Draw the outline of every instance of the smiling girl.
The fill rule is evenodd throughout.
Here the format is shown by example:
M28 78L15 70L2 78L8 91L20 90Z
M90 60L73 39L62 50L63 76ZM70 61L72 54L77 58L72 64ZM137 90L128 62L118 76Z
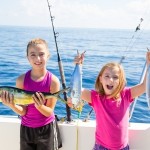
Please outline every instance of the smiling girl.
M141 83L132 87L125 87L126 83L125 73L124 72L123 68L120 64L111 62L113 63L108 63L102 67L97 77L95 85L95 90L82 89L82 93L81 98L82 99L88 102L93 108L95 112L96 120L96 121L95 144L93 150L129 150L128 132L129 112L130 104L135 100L133 99L141 95L145 92L146 86L146 77L143 82L144 83ZM76 56L75 59L75 63L82 64L83 60L82 54L81 56ZM147 64L150 64L150 52L147 52L146 58L147 62ZM72 104L71 102L69 98L68 105L71 106Z
M50 55L46 41L42 39L33 39L28 43L27 48L27 58L31 66L31 70L28 71L17 78L16 83L16 87L22 89L30 91L34 91L35 93L33 96L34 104L31 104L26 106L16 105L14 102L14 97L6 91L2 91L2 98L3 104L7 105L9 107L15 112L21 116L20 139L20 150L58 150L61 146L61 140L59 132L54 113L54 110L57 100L56 98L45 99L43 94L41 93L43 92L47 92L54 93L60 90L60 83L57 77L46 69L47 62L50 56Z

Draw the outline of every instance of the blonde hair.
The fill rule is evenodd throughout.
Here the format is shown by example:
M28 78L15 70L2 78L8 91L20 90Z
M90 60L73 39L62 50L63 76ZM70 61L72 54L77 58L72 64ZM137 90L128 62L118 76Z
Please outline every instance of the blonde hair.
M42 39L38 38L34 38L36 39L32 39L32 40L28 42L27 47L27 51L26 49L27 55L28 57L28 51L29 47L39 45L37 44L41 44L45 45L46 49L47 49L49 54L50 54L48 49L48 45L46 41Z
M106 68L111 68L118 67L119 69L120 74L119 75L119 84L115 91L109 96L116 99L120 97L120 93L123 89L124 88L126 83L126 79L123 67L118 63L112 62L109 63L105 64L100 71L96 79L95 86L95 90L102 95L105 95L105 91L104 91L102 83L100 81L99 77L102 76L103 73Z

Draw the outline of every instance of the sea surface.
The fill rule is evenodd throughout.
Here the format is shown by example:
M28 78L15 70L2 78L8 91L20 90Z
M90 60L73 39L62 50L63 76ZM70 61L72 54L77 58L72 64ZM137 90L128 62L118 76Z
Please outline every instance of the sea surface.
M57 42L59 53L61 57L65 75L66 82L66 86L69 86L70 82L71 75L75 66L73 62L74 57L77 53L77 51L82 52L86 50L84 63L83 68L83 87L91 89L94 89L95 80L102 66L106 63L112 61L120 62L123 57L126 58L121 62L126 74L127 82L127 86L132 86L139 83L142 72L145 62L145 55L148 47L150 48L150 30L140 30L136 32L134 29L95 29L73 28L55 28L55 31L59 33L57 38ZM30 27L8 26L0 26L0 86L15 86L15 82L17 77L25 72L31 68L26 57L26 46L29 40L33 38L41 38L45 39L48 43L51 55L50 59L46 68L61 79L58 66L56 49L55 44L53 32L51 27ZM139 122L150 123L150 111L148 107L145 93L139 97L135 106L134 112L130 122ZM55 112L59 118L66 117L66 107L64 103L58 101L56 107ZM17 115L7 107L0 103L0 115ZM92 108L86 103L81 114L81 119L85 119ZM77 118L78 114L76 111L71 110L72 116L71 114L72 119ZM95 119L94 111L89 118L91 119Z

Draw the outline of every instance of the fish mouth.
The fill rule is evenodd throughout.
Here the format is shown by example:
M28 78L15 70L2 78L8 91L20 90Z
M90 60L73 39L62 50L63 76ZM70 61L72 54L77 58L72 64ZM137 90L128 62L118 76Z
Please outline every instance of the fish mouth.
M73 104L73 109L74 109L79 112L82 112L82 107L84 106L74 106Z
M82 109L85 103L85 101L81 100L80 103L79 101L77 105L74 105L73 103L73 109L79 112L82 112Z

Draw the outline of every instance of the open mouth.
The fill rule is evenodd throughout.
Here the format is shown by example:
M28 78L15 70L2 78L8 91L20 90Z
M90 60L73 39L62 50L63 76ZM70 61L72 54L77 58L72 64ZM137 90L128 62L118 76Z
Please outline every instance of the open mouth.
M112 84L111 86L109 85L107 85L107 88L110 90L114 89L113 88Z

